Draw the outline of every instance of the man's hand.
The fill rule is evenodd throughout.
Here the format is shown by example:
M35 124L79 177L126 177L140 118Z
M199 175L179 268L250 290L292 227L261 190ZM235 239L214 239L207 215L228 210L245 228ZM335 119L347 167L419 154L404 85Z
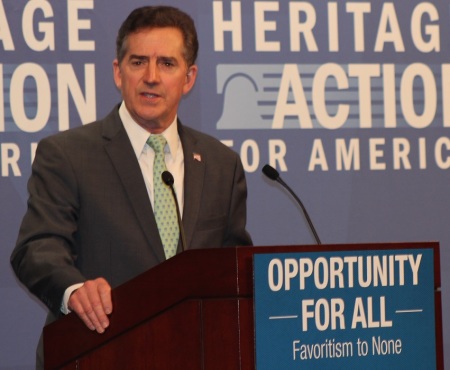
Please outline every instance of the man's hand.
M77 314L89 329L94 330L102 334L109 325L109 321L108 316L112 311L111 287L105 279L101 278L98 278L94 280L89 280L84 283L84 285L72 293L68 302L68 307Z

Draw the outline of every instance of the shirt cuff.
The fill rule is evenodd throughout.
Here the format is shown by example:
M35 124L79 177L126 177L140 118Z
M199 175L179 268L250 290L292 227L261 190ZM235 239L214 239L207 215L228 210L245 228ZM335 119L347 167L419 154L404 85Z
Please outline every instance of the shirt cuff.
M79 288L85 284L83 283L79 283L68 287L65 291L61 305L60 311L64 314L68 315L71 311L68 306L68 302L72 293Z

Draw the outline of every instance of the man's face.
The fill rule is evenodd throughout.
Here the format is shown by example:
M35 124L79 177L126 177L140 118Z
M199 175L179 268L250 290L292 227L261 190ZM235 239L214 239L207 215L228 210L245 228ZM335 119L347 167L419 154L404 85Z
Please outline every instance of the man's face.
M183 95L189 92L194 85L197 73L197 65L188 68L183 55L184 45L181 31L175 28L150 28L140 30L128 36L126 43L127 49L126 53L120 64L116 59L113 63L115 84L120 89L127 108L134 120L148 131L154 133L159 133L165 130L173 121L177 111L179 103Z

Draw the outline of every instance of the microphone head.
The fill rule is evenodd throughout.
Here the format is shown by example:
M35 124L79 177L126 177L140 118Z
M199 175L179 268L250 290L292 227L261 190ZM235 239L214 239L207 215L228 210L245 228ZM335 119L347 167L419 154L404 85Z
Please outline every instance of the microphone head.
M279 178L279 174L277 170L271 166L267 164L262 168L262 172L269 178L274 181L278 179Z
M172 174L168 171L163 171L161 175L163 181L166 185L171 186L174 184L174 178Z

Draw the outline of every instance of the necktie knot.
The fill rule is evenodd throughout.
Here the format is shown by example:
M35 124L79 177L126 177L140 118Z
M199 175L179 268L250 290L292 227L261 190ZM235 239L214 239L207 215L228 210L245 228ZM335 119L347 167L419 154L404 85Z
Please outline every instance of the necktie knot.
M164 152L164 148L167 142L163 135L157 134L156 135L152 135L148 138L147 143L155 152L159 154Z

